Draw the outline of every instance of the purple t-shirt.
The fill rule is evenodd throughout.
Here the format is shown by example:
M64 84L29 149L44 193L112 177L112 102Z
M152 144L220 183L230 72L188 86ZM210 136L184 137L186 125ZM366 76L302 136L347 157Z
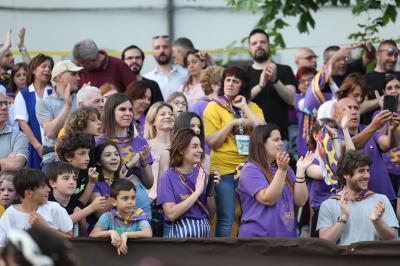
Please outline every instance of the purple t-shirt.
M170 168L159 177L157 191L157 206L165 203L170 202L178 204L192 194L188 188L182 183L177 172L176 172L174 168ZM207 214L201 209L196 202L191 208L180 217L180 219L185 218L207 218ZM186 179L193 190L194 190L199 169L195 167L192 174L187 174L183 175ZM205 178L205 188L199 199L206 207L206 188L207 178Z
M370 168L370 178L368 186L369 189L377 193L386 195L391 201L395 200L396 196L389 176L378 145L378 139L382 135L378 130L368 141L364 147L364 151L369 155L372 161ZM359 133L367 126L364 125L359 125ZM339 138L344 139L341 131Z
M147 115L143 114L139 117L140 118L134 121L133 122L137 130L140 137L144 137L144 130L146 118L146 116Z
M303 99L304 99L304 95L300 94L296 94L293 103L294 107L295 107L298 125L298 129L296 139L296 143L297 149L299 156L303 156L307 153L308 149L307 145L306 144L306 138L308 137L309 133L308 128L304 128L304 118L305 116L310 117L312 117L300 110L299 105L299 101Z
M309 187L308 185L309 193L309 199L311 208L315 209L319 209L323 201L327 199L332 195L332 191L333 187L326 184L324 180L318 180L311 178L309 178ZM316 159L314 159L313 164L318 166L319 168L319 161Z
M144 145L148 145L147 141L143 137L137 136L130 141L129 136L123 137L116 137L113 139L106 139L104 135L100 135L96 140L96 146L101 144L108 140L114 143L118 148L121 158L123 164L129 162L135 154L141 151ZM141 168L135 166L132 171L134 175L139 176L137 177L142 177ZM147 162L151 165L154 161L150 153L147 158Z
M256 193L269 186L267 179L262 169L256 164L248 161L241 170L238 187L242 210L243 211L239 230L239 237L296 237L296 232L294 206L294 200L293 195L286 183L281 194L273 206L267 206L262 204L255 200ZM288 178L294 185L295 179L295 174L289 166L287 174ZM277 172L277 166L271 166L270 169L273 175Z
M98 180L96 183L94 188L93 189L93 193L98 193L102 196L105 197L109 197L110 191L110 187L108 183L104 180Z
M400 175L400 145L396 147L383 154L382 155L384 161L388 172L390 174L396 175ZM381 111L377 111L373 114L373 118L374 117ZM400 127L398 127L396 131L400 131ZM398 115L400 115L400 112L397 112Z

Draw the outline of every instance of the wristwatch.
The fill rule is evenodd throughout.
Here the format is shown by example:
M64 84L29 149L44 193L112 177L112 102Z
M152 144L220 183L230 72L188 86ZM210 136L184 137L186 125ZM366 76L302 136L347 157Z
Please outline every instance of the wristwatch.
M346 224L347 222L347 220L343 219L342 216L340 216L337 218L337 222L339 223Z

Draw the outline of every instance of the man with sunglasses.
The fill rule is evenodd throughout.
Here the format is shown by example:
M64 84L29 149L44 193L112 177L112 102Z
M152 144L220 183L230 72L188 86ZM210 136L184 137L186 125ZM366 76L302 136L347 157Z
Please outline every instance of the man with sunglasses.
M369 90L368 95L368 101L364 103L364 107L369 111L362 116L361 120L363 124L369 124L372 118L372 114L379 109L379 99L376 98L375 91L379 92L381 96L385 87L385 78L387 74L393 74L400 79L400 72L395 71L399 53L396 42L392 40L384 40L379 44L376 55L376 66L374 70L366 75L366 79L368 86Z
M173 92L177 91L180 86L186 82L188 78L188 74L187 70L181 68L176 65L171 63L172 51L170 39L166 34L162 36L157 36L153 37L152 42L152 54L156 62L156 68L144 75L145 78L156 81L160 87L162 93L165 100Z
M7 123L8 119L8 108L10 103L4 94L0 94L0 156L0 171L18 171L23 168L26 164L28 156L28 139L22 132L17 130L13 130Z
M303 67L312 68L312 69L316 69L317 65L317 61L318 57L312 49L303 47L305 48L300 48L296 50L295 57L295 62L297 70L298 70Z

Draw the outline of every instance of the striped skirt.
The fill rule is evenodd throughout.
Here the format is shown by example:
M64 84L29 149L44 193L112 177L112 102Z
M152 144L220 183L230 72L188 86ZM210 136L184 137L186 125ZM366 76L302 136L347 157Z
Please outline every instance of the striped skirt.
M211 228L207 218L195 219L197 218L183 218L178 220L177 220L171 224L171 226L168 237L173 238L196 238L211 237Z

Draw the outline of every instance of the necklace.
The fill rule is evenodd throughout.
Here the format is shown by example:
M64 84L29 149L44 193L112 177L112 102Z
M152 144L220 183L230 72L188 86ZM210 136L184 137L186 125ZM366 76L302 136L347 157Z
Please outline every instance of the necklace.
M176 171L180 174L185 176L189 174L190 173L186 174L182 173L182 171L178 168L176 168ZM192 168L189 176L186 177L191 178L193 177L193 168Z

